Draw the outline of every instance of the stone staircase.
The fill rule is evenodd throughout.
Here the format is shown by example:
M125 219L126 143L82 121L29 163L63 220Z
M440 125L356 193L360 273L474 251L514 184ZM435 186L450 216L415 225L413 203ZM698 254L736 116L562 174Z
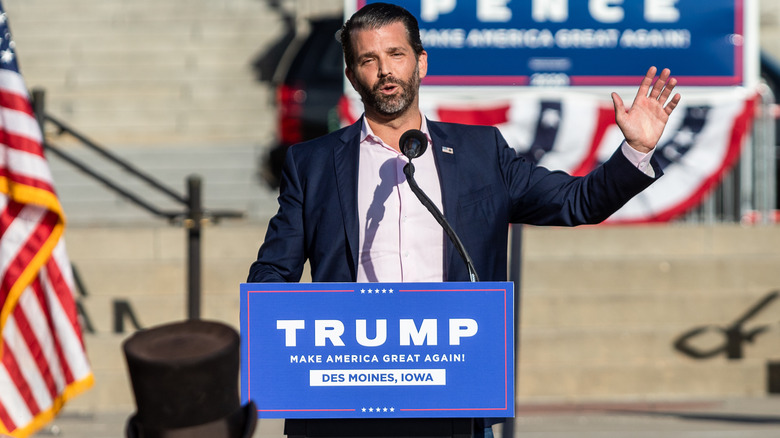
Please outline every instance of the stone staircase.
M275 196L258 176L259 166L274 138L275 115L271 85L258 81L251 64L285 31L279 12L261 0L109 0L4 1L17 48L20 68L28 86L45 90L45 111L173 189L185 193L185 180L190 174L203 177L203 205L209 209L241 210L250 218L266 217L275 210ZM52 153L48 153L56 188L71 224L112 225L154 223L157 219L87 177ZM182 208L80 146L70 135L60 135L52 124L46 124L48 140L102 174L110 176L133 193L166 210ZM341 1L307 0L284 5L300 17L329 13L341 7Z
M265 1L235 0L106 1L70 0L55 3L40 0L6 2L23 75L29 87L43 87L47 94L47 110L102 142L116 146L175 144L241 144L265 141L272 130L271 98L268 87L256 81L252 69L252 61L282 30L281 22Z

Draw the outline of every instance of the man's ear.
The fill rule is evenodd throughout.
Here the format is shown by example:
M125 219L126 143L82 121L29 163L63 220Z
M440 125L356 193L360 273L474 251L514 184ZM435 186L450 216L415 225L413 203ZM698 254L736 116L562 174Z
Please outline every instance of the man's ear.
M420 54L418 58L419 79L423 79L427 74L427 53L424 49Z
M354 72L348 67L346 67L345 70L345 75L349 81L352 87L356 92L357 90L355 83Z

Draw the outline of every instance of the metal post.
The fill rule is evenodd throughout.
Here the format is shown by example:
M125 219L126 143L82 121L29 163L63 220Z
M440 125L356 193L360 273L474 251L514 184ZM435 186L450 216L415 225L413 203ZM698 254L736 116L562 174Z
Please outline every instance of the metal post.
M761 217L760 223L765 224L773 223L773 216L776 205L776 182L775 131L775 121L773 111L775 100L771 88L763 82L758 88L760 99L760 108L759 115L754 123L755 131L754 141L757 151L755 160L757 185L755 198L757 206L756 210L760 213Z
M511 224L510 252L510 279L514 284L514 353L515 399L517 396L517 382L519 378L519 357L520 335L520 303L522 256L522 230L523 226L520 224ZM502 438L512 438L515 433L515 418L508 418L503 426L502 433ZM512 400L513 405L517 403Z
M45 91L40 88L36 88L32 90L32 108L37 122L42 132L44 127L45 109Z
M188 270L187 274L188 278L188 319L200 319L201 291L201 231L203 214L202 205L202 190L201 177L193 175L187 178L188 196L188 217L185 222L188 236Z

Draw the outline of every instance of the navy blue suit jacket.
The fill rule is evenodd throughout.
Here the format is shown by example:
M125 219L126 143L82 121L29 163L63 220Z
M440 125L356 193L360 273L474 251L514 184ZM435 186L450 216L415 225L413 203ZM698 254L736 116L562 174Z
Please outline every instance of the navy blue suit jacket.
M536 166L518 157L495 127L473 126L427 121L433 147L425 152L434 154L440 180L444 215L459 236L474 262L479 278L484 281L506 281L508 224L512 223L571 226L601 222L654 181L631 164L619 149L607 162L584 177L577 177ZM359 242L359 223L357 206L359 143L362 121L312 141L295 145L288 150L281 181L278 212L270 221L266 237L250 270L247 282L296 282L300 280L304 263L308 258L313 282L351 282L356 280ZM444 271L447 281L469 281L468 272L464 263L451 243L447 240ZM660 167L653 161L656 177L661 175Z

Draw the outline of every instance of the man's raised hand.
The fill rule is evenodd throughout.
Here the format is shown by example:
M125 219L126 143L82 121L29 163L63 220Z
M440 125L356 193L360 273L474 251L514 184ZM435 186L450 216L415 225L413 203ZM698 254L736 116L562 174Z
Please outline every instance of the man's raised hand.
M681 97L679 92L669 99L678 81L674 78L670 78L670 69L663 69L658 79L654 81L657 67L650 67L640 85L638 91L630 108L626 108L622 99L617 93L613 92L611 96L614 104L616 121L630 147L647 154L655 147L659 140L670 115L680 101Z

